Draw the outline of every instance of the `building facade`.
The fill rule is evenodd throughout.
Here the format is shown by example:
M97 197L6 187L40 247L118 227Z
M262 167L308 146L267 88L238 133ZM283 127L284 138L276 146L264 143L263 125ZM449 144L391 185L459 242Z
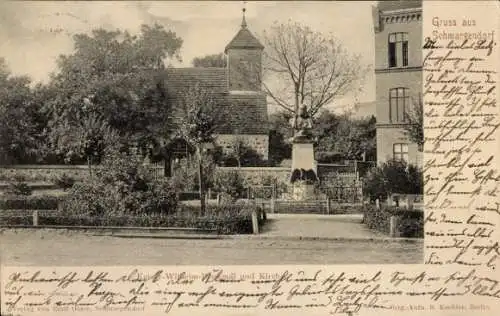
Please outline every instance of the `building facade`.
M422 155L421 148L406 135L404 127L408 122L405 113L418 104L421 95L422 85L422 12L421 1L380 1L374 9L375 53L377 140L377 162L380 164L392 159L403 160L410 164L422 166Z
M232 149L235 141L242 142L259 153L264 160L268 160L269 142L267 104L266 94L262 90L261 86L262 66L262 55L264 47L250 31L243 14L241 26L238 32L225 48L225 52L227 60L227 68L167 68L165 77L166 85L175 108L176 100L179 93L192 86L198 85L212 92L218 106L223 108L223 123L216 132L216 145L220 146L224 152L229 153Z

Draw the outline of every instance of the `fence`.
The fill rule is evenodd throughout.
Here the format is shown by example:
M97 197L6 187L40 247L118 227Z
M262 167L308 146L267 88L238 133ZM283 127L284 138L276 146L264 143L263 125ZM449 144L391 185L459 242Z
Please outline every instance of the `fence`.
M358 182L352 185L340 186L323 186L319 187L319 191L325 194L328 199L336 202L345 203L359 203L363 202L362 182Z

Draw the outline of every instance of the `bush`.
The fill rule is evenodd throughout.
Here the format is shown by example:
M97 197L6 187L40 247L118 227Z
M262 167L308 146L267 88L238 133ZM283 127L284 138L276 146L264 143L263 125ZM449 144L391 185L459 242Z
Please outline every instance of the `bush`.
M363 188L365 195L373 201L376 199L385 200L391 193L412 194L423 194L423 172L415 166L409 165L403 162L393 160L385 163L379 167L372 168L363 179L364 184Z
M198 178L199 168L198 161L195 157L191 157L191 159L182 159L177 163L175 167L175 171L171 180L173 185L177 191L183 191L187 192L199 190L199 182ZM205 180L205 187L209 187L212 186L215 167L215 163L213 158L209 154L204 154L203 161L203 172Z
M68 189L70 189L75 183L76 182L74 178L69 176L65 173L64 173L60 176L55 178L54 181L54 182L57 186L65 191Z
M0 201L0 209L4 210L13 209L21 209L44 210L54 210L58 208L58 204L62 199L61 197L51 196L17 196L7 197Z
M11 183L10 183L6 191L7 195L13 195L28 196L32 194L33 190L26 182L13 182Z
M233 199L241 198L244 196L245 190L244 180L241 176L239 172L233 170L229 171L219 171L215 173L213 187L215 191Z
M101 168L97 169L95 177L74 185L70 191L68 197L62 205L63 212L67 215L109 216L126 215L149 214L155 213L166 214L174 212L177 205L177 197L176 192L170 182L155 180L137 158L120 153L115 153L110 156L106 157Z
M400 237L408 237L423 238L424 232L423 228L424 224L424 213L420 210L409 210L404 208L394 207L381 207L381 209L376 209L375 205L365 205L363 210L364 214L364 222L368 228L376 230L389 235L390 229L390 220L391 216L397 216L400 218L398 227L395 229L400 232Z

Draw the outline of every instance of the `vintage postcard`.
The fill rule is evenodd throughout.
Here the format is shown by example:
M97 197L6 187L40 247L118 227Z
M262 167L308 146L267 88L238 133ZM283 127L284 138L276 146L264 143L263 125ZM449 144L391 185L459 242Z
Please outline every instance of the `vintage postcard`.
M500 192L499 185L500 123L498 106L500 7L499 1L405 1L3 1L0 5L0 315L238 315L292 314L297 315L497 315L500 311Z

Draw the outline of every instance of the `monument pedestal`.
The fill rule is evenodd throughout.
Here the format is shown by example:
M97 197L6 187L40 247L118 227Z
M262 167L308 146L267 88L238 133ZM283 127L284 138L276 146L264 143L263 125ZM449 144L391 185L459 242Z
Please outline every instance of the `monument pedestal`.
M314 187L314 184L310 184L300 181L291 184L292 188L292 190L291 199L294 200L298 201L313 200L315 199L316 195Z
M315 182L317 181L316 170L316 166L314 158L314 144L311 138L304 135L299 135L293 139L292 156L292 176L290 186L291 184L291 199L299 201L312 200L316 198L315 187Z
M316 172L314 156L314 144L311 142L294 142L292 146L292 171L296 169L313 170Z

